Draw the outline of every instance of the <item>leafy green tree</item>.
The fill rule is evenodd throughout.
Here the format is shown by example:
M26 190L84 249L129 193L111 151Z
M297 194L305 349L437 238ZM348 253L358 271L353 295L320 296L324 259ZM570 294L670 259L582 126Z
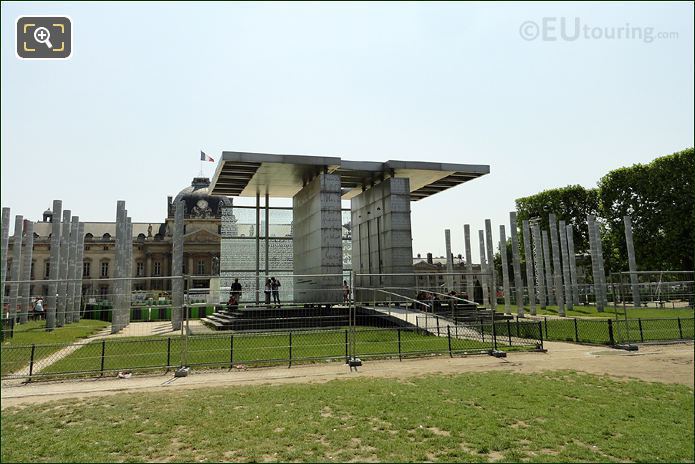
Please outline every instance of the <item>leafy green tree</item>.
M571 185L566 187L546 190L531 196L516 199L517 219L519 228L521 229L522 220L539 217L542 230L549 230L548 215L553 212L559 220L563 220L574 226L574 243L576 252L581 253L589 250L589 240L586 214L597 214L599 207L597 189L586 189L579 185ZM523 243L519 244L523 250Z
M695 154L692 147L683 151L658 158L648 164L637 164L611 171L599 181L599 210L605 224L604 255L611 272L628 270L623 218L626 214L632 217L634 243L637 265L641 270L693 270L695 247Z

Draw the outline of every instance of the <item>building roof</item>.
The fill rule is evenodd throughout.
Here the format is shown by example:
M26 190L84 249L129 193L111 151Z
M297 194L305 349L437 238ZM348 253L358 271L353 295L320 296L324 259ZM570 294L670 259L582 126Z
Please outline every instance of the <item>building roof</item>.
M489 165L458 164L415 161L390 160L385 162L343 160L337 157L251 153L224 151L220 160L212 182L211 193L217 195L254 197L258 193L272 197L291 198L310 180L321 172L341 174L342 199L350 199L366 188L390 177L406 177L410 180L411 200L416 201L474 179L490 172Z

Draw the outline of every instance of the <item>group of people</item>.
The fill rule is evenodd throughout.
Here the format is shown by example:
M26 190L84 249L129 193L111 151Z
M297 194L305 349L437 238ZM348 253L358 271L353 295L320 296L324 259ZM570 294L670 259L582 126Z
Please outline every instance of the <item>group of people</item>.
M279 291L281 284L279 280L274 277L266 278L264 288L265 300L265 304L269 306L271 305L271 299L273 304L280 306L281 302L280 303ZM231 286L230 296L227 305L229 309L234 309L238 308L242 293L242 286L238 278L235 278L234 282Z

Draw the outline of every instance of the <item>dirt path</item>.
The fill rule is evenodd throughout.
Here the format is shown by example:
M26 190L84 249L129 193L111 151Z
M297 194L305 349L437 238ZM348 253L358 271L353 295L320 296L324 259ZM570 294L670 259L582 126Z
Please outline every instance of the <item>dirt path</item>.
M346 366L338 362L285 368L263 368L231 371L225 370L194 372L187 377L175 379L171 373L165 375L133 377L129 379L98 379L56 382L40 382L11 386L4 384L1 393L3 408L25 404L39 403L64 398L72 398L144 391L164 391L172 389L246 385L300 383L320 383L332 380L358 377L400 378L438 373L446 374L491 371L506 371L528 373L550 370L569 369L596 374L606 374L618 378L627 378L658 382L683 384L694 387L694 352L692 343L665 345L642 345L638 352L627 352L604 347L578 345L558 342L547 342L548 353L510 353L505 360L483 355L451 358L439 357L402 360L368 361L356 372L350 372Z

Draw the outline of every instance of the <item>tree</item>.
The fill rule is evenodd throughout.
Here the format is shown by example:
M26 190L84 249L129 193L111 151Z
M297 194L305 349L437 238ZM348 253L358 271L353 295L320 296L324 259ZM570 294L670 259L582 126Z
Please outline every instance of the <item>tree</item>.
M648 164L639 164L614 170L605 175L599 182L599 205L600 215L605 222L604 254L609 269L614 272L628 270L623 217L629 215L632 219L635 251L638 267L643 270L694 270L695 238L695 154L692 147L683 151L658 158Z
M519 228L521 228L522 221L536 217L540 218L541 229L549 230L548 215L553 212L559 220L563 220L573 225L575 252L582 253L589 250L589 240L586 214L597 214L599 207L597 189L586 189L579 185L571 185L566 187L546 190L531 196L516 199L517 219ZM520 243L522 250L524 243Z

